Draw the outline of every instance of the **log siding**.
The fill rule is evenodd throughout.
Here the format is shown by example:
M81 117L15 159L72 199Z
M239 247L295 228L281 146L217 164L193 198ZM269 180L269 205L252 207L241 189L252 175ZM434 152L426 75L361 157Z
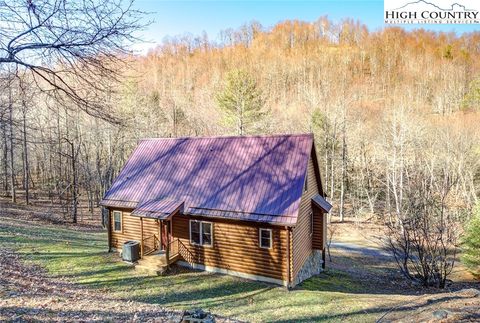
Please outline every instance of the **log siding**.
M110 210L110 239L111 247L121 251L123 243L129 240L141 240L141 221L139 217L130 215L131 210L122 209L124 210L113 209L115 210ZM143 236L146 237L154 234L158 236L159 232L159 224L155 219L143 218ZM113 211L122 211L122 232L118 232L114 231Z
M194 217L182 215L173 216L173 236L181 241L184 251L179 253L185 261L191 264L198 264L206 266L219 268L249 274L269 277L283 281L287 281L287 257L286 238L287 230L282 227L278 227L262 224L240 221L232 221L217 219L205 219L195 217L195 219L213 222L213 246L202 246L191 244L189 237L189 220ZM259 247L259 228L272 229L272 248L268 249Z
M306 182L307 180L307 191L304 191L301 202L296 226L292 230L292 244L293 264L292 281L295 278L305 262L311 254L313 249L313 238L315 234L311 235L311 222L310 213L313 211L311 199L317 194L319 194L317 179L315 172L315 166L312 158L310 158L308 164ZM314 224L316 220L314 217ZM315 227L313 229L315 232Z
M313 226L314 226L313 230L312 245L313 249L318 250L324 250L326 246L326 241L327 235L326 231L327 227L326 220L326 216L320 208L313 206Z

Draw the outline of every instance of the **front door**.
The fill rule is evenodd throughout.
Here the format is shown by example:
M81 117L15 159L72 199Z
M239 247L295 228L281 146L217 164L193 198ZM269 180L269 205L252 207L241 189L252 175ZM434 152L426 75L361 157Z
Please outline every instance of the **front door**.
M167 246L167 244L173 240L172 238L171 231L171 220L168 220L164 222L162 228L162 250L165 250Z

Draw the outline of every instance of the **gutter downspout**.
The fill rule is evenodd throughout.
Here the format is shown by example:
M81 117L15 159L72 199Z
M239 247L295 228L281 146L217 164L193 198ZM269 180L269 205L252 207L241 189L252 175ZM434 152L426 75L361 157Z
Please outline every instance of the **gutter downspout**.
M287 233L287 286L286 286L288 291L289 290L291 286L291 252L290 248L291 236L291 229L290 227L286 227Z
M143 226L143 217L140 217L140 221L141 235L140 252L140 256L143 260L144 256L144 243Z

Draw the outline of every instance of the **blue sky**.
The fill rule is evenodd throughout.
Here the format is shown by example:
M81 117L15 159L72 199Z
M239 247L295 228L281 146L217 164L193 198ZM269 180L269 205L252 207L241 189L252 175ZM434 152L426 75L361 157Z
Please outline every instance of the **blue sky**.
M351 18L359 20L368 26L369 30L375 30L384 27L383 18L383 0L363 1L359 0L339 1L326 0L308 1L173 1L151 0L136 0L135 8L152 13L149 18L154 21L143 33L143 38L152 42L147 44L139 44L136 48L143 50L153 47L167 36L175 36L188 33L198 35L205 31L211 40L218 40L219 31L229 28L237 28L243 24L254 20L258 21L265 27L270 27L278 22L289 19L297 19L307 21L315 21L318 17L326 15L334 21L339 21L343 18ZM408 29L423 28L438 31L451 31L459 33L480 30L480 25L405 25L404 28Z

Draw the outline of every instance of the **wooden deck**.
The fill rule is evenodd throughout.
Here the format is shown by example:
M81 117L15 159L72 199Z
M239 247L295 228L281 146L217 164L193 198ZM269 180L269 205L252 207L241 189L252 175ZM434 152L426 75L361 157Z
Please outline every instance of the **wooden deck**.
M169 265L173 264L180 258L179 249L179 245L181 242L177 239L175 239L168 244L168 248L165 250L157 250L149 254L142 257L135 266L135 269L149 274L156 275L161 275L165 273L168 269Z

